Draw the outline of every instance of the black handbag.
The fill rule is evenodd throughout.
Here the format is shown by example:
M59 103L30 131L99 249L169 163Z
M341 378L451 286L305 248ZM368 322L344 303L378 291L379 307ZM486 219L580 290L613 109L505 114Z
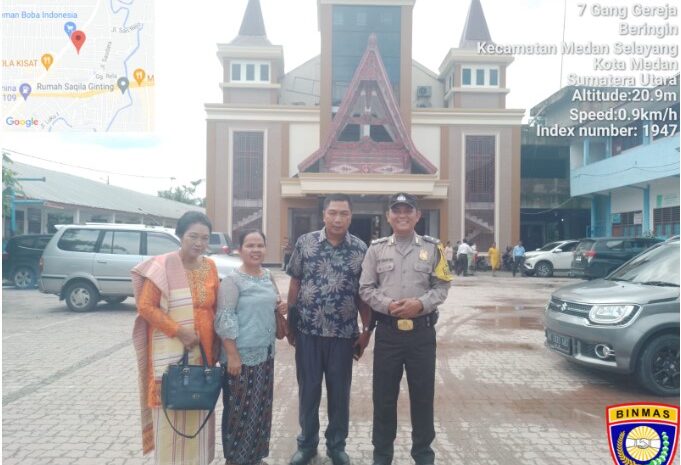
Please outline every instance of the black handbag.
M171 364L162 376L161 391L162 406L167 420L171 427L177 434L190 439L196 437L206 424L213 412L221 390L222 380L222 368L209 366L203 346L199 345L204 365L189 365L188 360L189 352L185 349L184 354L177 364ZM187 435L175 429L167 414L167 409L174 410L211 410L195 434Z

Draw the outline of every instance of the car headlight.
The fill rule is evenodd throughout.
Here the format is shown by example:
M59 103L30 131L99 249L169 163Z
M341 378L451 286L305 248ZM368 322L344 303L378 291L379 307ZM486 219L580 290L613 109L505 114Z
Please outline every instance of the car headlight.
M589 313L589 319L592 323L601 324L617 324L628 318L637 307L633 305L593 305Z

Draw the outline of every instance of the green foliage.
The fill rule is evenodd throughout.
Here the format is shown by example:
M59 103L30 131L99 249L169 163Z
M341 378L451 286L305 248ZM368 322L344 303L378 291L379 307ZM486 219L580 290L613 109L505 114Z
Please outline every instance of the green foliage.
M158 191L158 196L164 198L180 202L191 205L200 206L205 206L205 198L195 197L195 194L198 187L203 181L203 178L195 181L191 181L189 185L185 185L171 188L166 190Z
M10 213L10 198L11 190L13 189L17 192L21 192L20 186L16 179L16 173L8 166L13 163L6 152L2 152L2 211L3 217L9 217Z

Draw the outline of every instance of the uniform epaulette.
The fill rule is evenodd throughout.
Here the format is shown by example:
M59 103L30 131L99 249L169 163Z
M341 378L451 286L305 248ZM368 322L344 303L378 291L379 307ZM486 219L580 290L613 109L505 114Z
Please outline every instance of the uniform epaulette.
M371 245L374 245L386 242L388 241L389 237L384 237L376 239L375 239L371 241Z
M441 242L439 239L426 235L422 236L423 240L437 245L438 244Z

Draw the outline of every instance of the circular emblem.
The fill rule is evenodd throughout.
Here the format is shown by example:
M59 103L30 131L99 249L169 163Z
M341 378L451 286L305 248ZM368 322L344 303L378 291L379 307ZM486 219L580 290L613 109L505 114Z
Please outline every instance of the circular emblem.
M630 456L636 460L645 461L650 460L658 454L661 446L661 439L657 432L653 429L647 426L640 426L631 430L627 436L625 443L626 449Z

